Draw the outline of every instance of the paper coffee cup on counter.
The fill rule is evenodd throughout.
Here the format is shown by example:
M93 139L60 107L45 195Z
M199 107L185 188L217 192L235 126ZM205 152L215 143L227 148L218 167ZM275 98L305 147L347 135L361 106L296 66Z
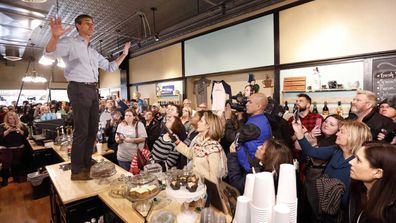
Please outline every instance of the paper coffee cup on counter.
M98 143L96 144L97 152L98 154L102 154L103 153L102 146L103 148L103 144L102 143Z

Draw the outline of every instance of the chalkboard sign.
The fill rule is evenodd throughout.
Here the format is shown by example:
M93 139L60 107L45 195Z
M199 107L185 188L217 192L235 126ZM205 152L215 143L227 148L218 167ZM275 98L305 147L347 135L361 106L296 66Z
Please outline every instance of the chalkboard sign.
M381 59L373 59L373 70L372 68L373 75L373 92L375 92L377 96L377 100L380 101L384 100L385 98L389 98L396 97L396 56L391 58Z

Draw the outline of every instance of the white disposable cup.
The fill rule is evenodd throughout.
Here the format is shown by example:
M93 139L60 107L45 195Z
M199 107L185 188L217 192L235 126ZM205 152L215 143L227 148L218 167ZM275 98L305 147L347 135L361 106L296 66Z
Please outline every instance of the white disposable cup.
M296 199L292 202L284 202L278 199L277 200L277 205L284 205L288 207L290 212L289 215L289 217L290 223L296 223L297 221L297 212L298 200Z
M251 201L253 197L254 182L255 178L255 174L247 174L246 177L245 185L244 190L244 196L246 196L250 198Z
M274 214L273 223L287 223L291 222L290 215L290 211L289 207L283 204L278 204L274 206L273 212Z
M100 143L98 143L96 144L97 152L98 154L102 154L103 150L102 152L102 145L104 144Z
M249 222L250 220L250 216L249 203L251 199L249 197L245 196L239 196L237 199L236 212L235 210L234 222L240 223Z
M278 188L277 199L278 199L283 202L287 202L287 203L296 201L297 196L296 181L296 171L294 165L290 164L281 164L280 167L279 175Z
M251 202L250 205L250 222L271 223L272 217L272 207L270 208L262 209L255 207Z
M272 208L275 204L275 193L274 182L272 173L268 172L263 172L259 174L256 174L254 184L254 186L252 204L258 208L260 209L264 209L269 208L272 210Z

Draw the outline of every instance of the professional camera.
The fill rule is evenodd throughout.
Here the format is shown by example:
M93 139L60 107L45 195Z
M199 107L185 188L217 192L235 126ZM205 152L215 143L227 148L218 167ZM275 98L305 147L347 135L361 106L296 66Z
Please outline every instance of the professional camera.
M283 116L285 112L284 108L276 101L270 97L268 97L268 104L264 112L269 118L273 117L275 118L279 118L283 117Z
M230 104L231 108L234 109L239 112L246 112L246 105L248 101L248 98L243 95L242 92L239 92L237 95L233 96L231 96L231 99L226 101L226 103Z

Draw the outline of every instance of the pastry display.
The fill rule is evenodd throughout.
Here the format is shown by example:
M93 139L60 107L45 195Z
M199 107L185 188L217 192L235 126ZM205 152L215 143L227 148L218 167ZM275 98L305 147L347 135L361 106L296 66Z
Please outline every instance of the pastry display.
M184 187L190 192L194 192L197 190L199 181L199 178L194 174L189 173L187 176L187 174L177 175L176 177L172 177L169 181L169 186L174 190L178 190L182 187Z
M91 168L90 174L92 178L102 178L109 177L115 174L116 173L115 164L111 163L113 162L105 161L103 158L101 161L93 165Z
M197 190L198 186L198 182L188 182L186 185L186 189L191 192L195 192Z
M178 178L180 182L181 186L185 186L187 182L187 177L189 177L185 175L182 175L178 176Z
M170 183L170 187L174 190L179 190L180 188L180 181L176 178L177 179L172 179Z
M143 185L145 186L141 186L130 188L129 191L129 197L133 199L140 200L147 199L151 197L152 197L152 195L157 193L159 191L159 187L156 185Z
M129 182L127 184L127 188L124 192L124 197L133 202L135 201L139 201L146 200L152 198L157 195L160 191L160 190L157 177L156 178L153 174L145 173L141 173L141 174L133 176Z

